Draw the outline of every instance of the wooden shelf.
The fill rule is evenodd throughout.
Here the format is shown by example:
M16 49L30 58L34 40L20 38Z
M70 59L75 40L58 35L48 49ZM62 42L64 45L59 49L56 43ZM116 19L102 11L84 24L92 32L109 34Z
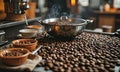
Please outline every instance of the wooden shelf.
M116 25L115 27L116 23L116 22L120 22L120 19L117 18L118 15L120 15L120 12L105 12L95 11L93 12L97 15L98 19L98 27L101 28L102 28L103 24L104 25L112 26L112 32L116 31L115 30Z

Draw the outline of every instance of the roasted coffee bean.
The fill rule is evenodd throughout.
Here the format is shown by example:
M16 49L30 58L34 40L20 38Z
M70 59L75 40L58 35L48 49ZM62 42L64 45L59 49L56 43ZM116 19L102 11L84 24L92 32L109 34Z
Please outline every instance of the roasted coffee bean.
M86 70L85 66L82 66L81 68L84 72Z
M113 68L109 68L109 70L108 68L109 72L115 72Z
M100 71L96 68L93 68L93 70L94 72L98 72Z
M74 64L74 67L78 67L78 64Z
M72 72L78 72L78 69L76 68L71 69L74 71Z
M51 60L46 60L47 63L51 63L53 61Z
M12 51L8 52L6 52L6 53L2 55L4 56L21 56L25 54L26 53L19 50L13 50L15 51L10 52Z
M80 63L80 66L85 66L85 63L81 62L83 63Z
M98 67L99 72L105 72L105 68L103 67Z
M116 66L114 63L110 63L110 67L113 68Z
M63 57L61 56L62 57L58 57L60 61L64 61Z
M50 69L47 65L45 68L45 70L49 70Z
M65 70L65 72L73 72L70 70Z
M105 68L108 68L106 69L110 68L110 65L105 65Z
M56 66L54 66L53 70L56 72L60 71L57 69L60 69Z
M63 62L59 62L60 66L63 66L64 65Z
M68 65L72 68L74 67L72 64Z
M57 61L56 60L53 64L57 66L60 66L59 62Z
M117 61L117 64L115 65L120 66L120 61Z
M87 68L89 72L94 72L92 68L90 67Z
M66 71L65 70L63 67L59 67L59 71L62 72Z
M53 68L53 64L54 63L51 62L47 63L49 68Z
M67 64L65 64L62 66L66 69L68 67Z

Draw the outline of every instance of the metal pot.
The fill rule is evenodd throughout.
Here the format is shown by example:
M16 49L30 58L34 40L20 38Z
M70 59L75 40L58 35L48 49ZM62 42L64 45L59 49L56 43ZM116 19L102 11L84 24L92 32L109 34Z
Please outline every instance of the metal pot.
M46 19L42 21L38 21L45 27L46 32L50 35L54 37L55 37L59 38L58 37L60 38L67 37L65 38L70 37L74 37L82 32L87 24L89 23L87 22L92 22L92 20L86 20L78 18L68 18L65 16L63 16L59 18L54 18Z

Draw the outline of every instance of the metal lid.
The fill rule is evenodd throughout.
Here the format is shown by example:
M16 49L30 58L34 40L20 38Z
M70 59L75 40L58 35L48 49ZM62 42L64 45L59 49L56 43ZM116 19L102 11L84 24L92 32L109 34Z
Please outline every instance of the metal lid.
M0 35L2 35L6 33L2 30L0 30Z

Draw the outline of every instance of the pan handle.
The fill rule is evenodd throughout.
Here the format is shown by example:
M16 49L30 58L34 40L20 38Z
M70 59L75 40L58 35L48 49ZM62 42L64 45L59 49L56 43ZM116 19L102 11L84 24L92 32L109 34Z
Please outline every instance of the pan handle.
M42 18L36 18L36 20L41 26L42 24Z

